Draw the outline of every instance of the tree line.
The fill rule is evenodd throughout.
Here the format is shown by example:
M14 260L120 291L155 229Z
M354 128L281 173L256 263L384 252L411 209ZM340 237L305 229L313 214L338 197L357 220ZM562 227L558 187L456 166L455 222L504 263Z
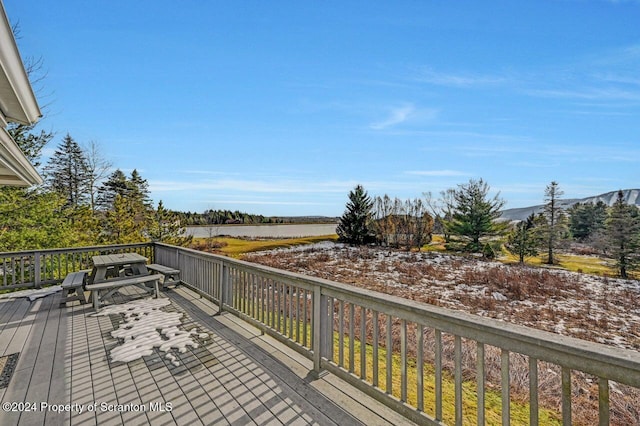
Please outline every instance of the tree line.
M510 252L522 263L528 258L543 253L547 264L557 263L557 251L571 244L579 244L613 260L621 277L628 278L629 272L637 268L640 263L640 209L625 202L623 192L619 191L615 202L610 207L603 203L578 203L565 210L559 206L563 192L557 182L553 181L544 189L544 211L530 216L525 220L512 223L499 219L505 202L498 194L490 196L490 186L482 179L470 179L467 183L442 191L437 198L426 192L424 199L402 200L386 196L371 198L362 186L358 185L349 193L345 211L339 221L337 231L340 241L351 244L370 244L407 249L420 248L431 240L433 232L443 234L446 249L471 253L481 253L491 259L503 250Z
M33 188L0 187L0 251L82 246L101 244L116 244L146 241L158 241L181 245L187 244L191 239L183 235L184 228L175 213L167 210L161 200L155 207L149 195L148 183L136 169L128 176L119 169L113 171L111 163L103 158L96 143L81 147L68 133L42 169L44 184ZM36 167L41 166L41 151L54 135L49 132L34 133L33 126L11 125L7 129L27 157Z
M226 210L219 210L207 209L203 213L187 212L175 212L178 216L184 225L210 225L233 224L250 224L273 223L281 223L276 219L260 215L250 214L245 212Z

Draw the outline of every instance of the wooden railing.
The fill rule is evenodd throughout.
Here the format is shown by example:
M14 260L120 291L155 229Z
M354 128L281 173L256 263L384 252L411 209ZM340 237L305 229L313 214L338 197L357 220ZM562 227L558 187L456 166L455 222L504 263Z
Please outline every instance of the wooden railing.
M610 387L620 393L619 384L640 388L640 353L603 345L416 302L351 286L192 250L155 244L155 261L181 270L181 280L187 285L218 304L220 310L235 314L313 360L315 374L331 372L419 424L464 424L473 416L473 424L495 423L495 418L489 419L487 405L500 401L490 412L504 425L511 424L513 408L518 406L513 397L514 375L523 375L522 367L528 383L523 410L529 414L524 422L534 425L552 422L570 425L574 414L589 408L576 401L577 395L586 391L582 385L573 385L583 379L595 389L595 421L604 426L610 422ZM559 407L548 409L542 406L538 378L550 372L557 376ZM492 377L489 371L496 368L498 377Z
M154 262L179 269L184 284L218 304L220 311L237 315L312 360L314 375L329 371L419 424L483 424L521 422L532 424L562 423L569 426L575 417L584 418L582 410L594 409L594 422L604 425L611 423L612 401L629 391L635 392L636 402L640 400L640 353L594 343L437 307L326 280L305 276L229 258L162 244L140 244L0 253L0 289L38 286L60 282L68 272L90 268L92 255L123 252L138 252ZM546 395L550 373L555 378L558 403L550 406ZM630 400L631 422L640 423L639 405ZM589 393L594 402L591 408L583 404L584 394Z
M91 268L91 257L95 255L116 253L135 252L152 259L154 252L152 244L148 243L87 247L0 253L0 290L7 289L37 287L60 283L68 273Z

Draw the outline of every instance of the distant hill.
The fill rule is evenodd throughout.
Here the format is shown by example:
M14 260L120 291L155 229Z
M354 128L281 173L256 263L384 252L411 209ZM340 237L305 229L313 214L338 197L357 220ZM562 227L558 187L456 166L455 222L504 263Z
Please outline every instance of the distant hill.
M559 205L561 208L566 209L577 203L596 203L600 200L609 206L613 205L617 198L617 190L595 196L578 199L565 199L559 200ZM544 210L544 204L520 208L507 209L502 212L501 219L512 221L515 220L524 220L532 213L538 214ZM628 189L623 191L624 197L626 202L640 207L640 189Z

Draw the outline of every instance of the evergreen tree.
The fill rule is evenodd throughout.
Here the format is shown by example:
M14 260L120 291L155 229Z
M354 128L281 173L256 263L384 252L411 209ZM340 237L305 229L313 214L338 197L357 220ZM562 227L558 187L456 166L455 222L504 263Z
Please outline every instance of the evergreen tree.
M50 189L58 193L66 199L65 206L74 209L82 205L86 204L89 198L90 190L87 185L87 181L88 176L86 159L82 150L75 140L68 134L67 134L45 167L44 172L46 179L46 186Z
M191 243L193 237L185 235L186 228L181 223L178 214L167 210L164 206L162 200L159 200L158 206L153 215L149 231L149 235L152 241L156 241L179 246L185 246Z
M512 253L517 255L519 259L519 263L524 263L525 257L537 255L537 250L538 242L534 230L535 217L533 212L527 219L516 224L515 228L510 233L505 247Z
M489 200L488 195L490 188L488 184L481 179L479 180L470 179L467 184L458 185L458 189L453 192L453 198L449 202L449 207L453 213L450 221L445 222L445 225L452 236L457 236L467 243L463 249L473 252L479 252L482 248L480 241L484 237L504 235L508 224L496 221L500 216L500 211L506 202L498 194Z
M106 221L105 225L107 232L105 236L106 242L114 244L122 244L142 242L147 240L144 236L147 224L136 220L137 211L138 205L132 197L124 197L118 194L115 197L112 209L106 213Z
M367 244L374 241L373 233L371 227L371 220L373 203L367 193L361 185L357 185L349 194L349 201L346 206L346 210L341 218L337 227L337 232L340 241L358 245Z
M142 178L137 169L134 169L131 174L130 178L128 182L129 193L128 195L140 201L144 205L148 207L152 207L152 203L149 192L148 184L147 180Z
M44 191L27 191L21 188L1 188L0 193L0 252L11 251L29 250L72 246L74 242L72 231L63 212L65 200L62 196L54 192Z
M623 191L619 191L617 199L611 208L605 224L605 232L609 254L615 259L615 262L621 278L628 278L628 272L637 265L639 258L638 250L640 247L640 215L638 209L635 205L630 205L625 202Z
M607 207L601 200L595 204L591 203L576 203L568 209L569 219L569 229L572 237L578 241L583 242L588 241L594 237L600 231L604 228L604 224L607 217Z
M557 182L553 181L545 188L545 199L546 203L544 209L544 216L547 222L539 229L544 240L547 252L547 264L555 264L554 254L554 250L563 239L567 232L566 217L559 203L561 196L565 193L559 187Z
M100 210L107 211L113 208L116 196L126 197L128 196L129 188L125 174L119 169L117 169L108 177L98 189L97 200L97 205Z
M38 134L33 132L34 128L36 124L29 125L10 123L7 127L7 131L30 162L36 169L41 165L40 163L41 151L45 146L53 137L53 133L42 131Z

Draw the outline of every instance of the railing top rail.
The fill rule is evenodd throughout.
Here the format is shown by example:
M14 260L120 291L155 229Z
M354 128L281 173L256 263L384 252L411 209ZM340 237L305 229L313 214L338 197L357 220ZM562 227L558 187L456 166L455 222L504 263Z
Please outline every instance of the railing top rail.
M145 243L123 244L112 245L92 246L67 248L43 249L19 251L13 252L1 252L0 257L12 257L24 255L30 255L35 253L46 254L65 253L89 251L96 250L96 251L105 250L148 247L154 244L150 242Z
M605 377L640 388L640 352L605 345L506 322L414 301L320 278L307 276L227 257L179 247L155 243L161 246L179 250L184 253L200 257L205 257L244 270L264 275L270 278L309 288L319 285L324 295L351 302L387 314L432 327L483 343L488 344L578 370Z

